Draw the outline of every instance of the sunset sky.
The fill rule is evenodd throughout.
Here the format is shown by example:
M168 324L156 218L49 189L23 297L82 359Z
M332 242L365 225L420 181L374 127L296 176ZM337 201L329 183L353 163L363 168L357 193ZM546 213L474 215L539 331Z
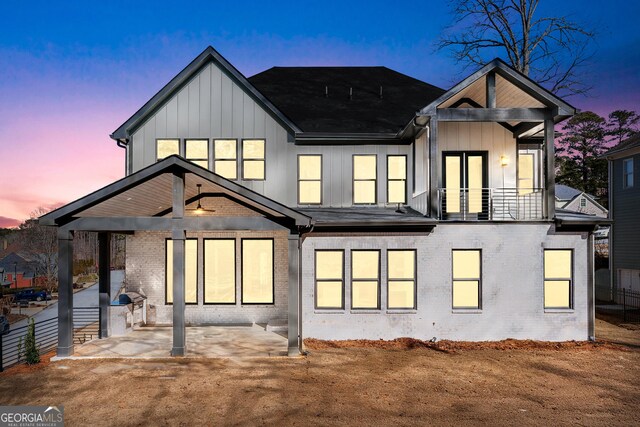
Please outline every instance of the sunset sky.
M71 201L124 176L124 152L108 136L207 46L212 45L247 77L272 66L315 65L382 65L447 89L460 78L460 67L444 52L436 52L433 43L449 21L446 1L348 1L292 2L166 1L142 2L130 1L108 1L99 6L86 6L95 2L77 1L53 2L49 1L7 2L0 3L0 227L18 226L37 206L50 207ZM605 115L615 109L640 110L640 32L637 25L640 2L624 0L595 1L577 0L553 1L541 0L540 15L566 15L598 30L597 42L586 80L595 87L589 97L568 98L575 107Z

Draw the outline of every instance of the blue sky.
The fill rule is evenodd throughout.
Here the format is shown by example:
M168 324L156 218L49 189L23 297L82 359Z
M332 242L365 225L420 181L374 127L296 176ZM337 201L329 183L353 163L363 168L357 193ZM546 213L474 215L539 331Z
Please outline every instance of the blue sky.
M450 21L446 1L413 2L407 1L238 2L216 1L157 2L118 1L100 2L3 2L0 7L0 156L3 160L3 187L0 191L0 226L13 225L27 217L31 210L72 200L123 176L123 151L107 136L207 46L212 45L247 77L275 65L384 65L446 89L462 77L461 68L444 52L436 52L433 43ZM589 97L569 98L576 107L604 114L619 108L640 110L640 32L637 28L640 1L557 1L541 0L538 15L563 14L598 30L595 54L586 77L594 87Z

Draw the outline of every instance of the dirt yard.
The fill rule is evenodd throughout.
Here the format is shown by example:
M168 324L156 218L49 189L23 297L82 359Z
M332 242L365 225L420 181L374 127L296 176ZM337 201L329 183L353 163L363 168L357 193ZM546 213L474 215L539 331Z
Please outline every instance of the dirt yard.
M640 425L640 331L630 331L598 321L598 335L619 344L526 346L510 345L506 349L448 345L444 348L411 345L388 350L372 347L326 348L313 350L304 358L255 359L242 361L216 360L117 360L101 361L91 360L55 362L37 368L19 367L0 374L0 405L32 404L65 406L65 421L70 425L353 425Z

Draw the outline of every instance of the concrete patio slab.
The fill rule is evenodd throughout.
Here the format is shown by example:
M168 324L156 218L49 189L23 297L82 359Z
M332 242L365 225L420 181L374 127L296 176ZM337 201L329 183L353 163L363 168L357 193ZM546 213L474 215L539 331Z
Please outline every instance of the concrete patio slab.
M254 326L195 326L186 328L187 357L224 358L240 359L245 358L287 356L287 339L277 333L265 331L264 327ZM124 336L97 339L75 347L73 358L169 358L172 346L172 328L159 326L147 327L139 328Z

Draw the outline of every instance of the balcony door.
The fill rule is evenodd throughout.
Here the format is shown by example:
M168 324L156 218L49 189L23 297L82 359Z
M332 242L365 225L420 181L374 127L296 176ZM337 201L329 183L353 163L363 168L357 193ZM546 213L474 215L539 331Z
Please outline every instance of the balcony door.
M487 219L489 210L489 198L487 162L487 151L470 151L468 152L443 152L443 176L444 190L441 198L443 219Z

